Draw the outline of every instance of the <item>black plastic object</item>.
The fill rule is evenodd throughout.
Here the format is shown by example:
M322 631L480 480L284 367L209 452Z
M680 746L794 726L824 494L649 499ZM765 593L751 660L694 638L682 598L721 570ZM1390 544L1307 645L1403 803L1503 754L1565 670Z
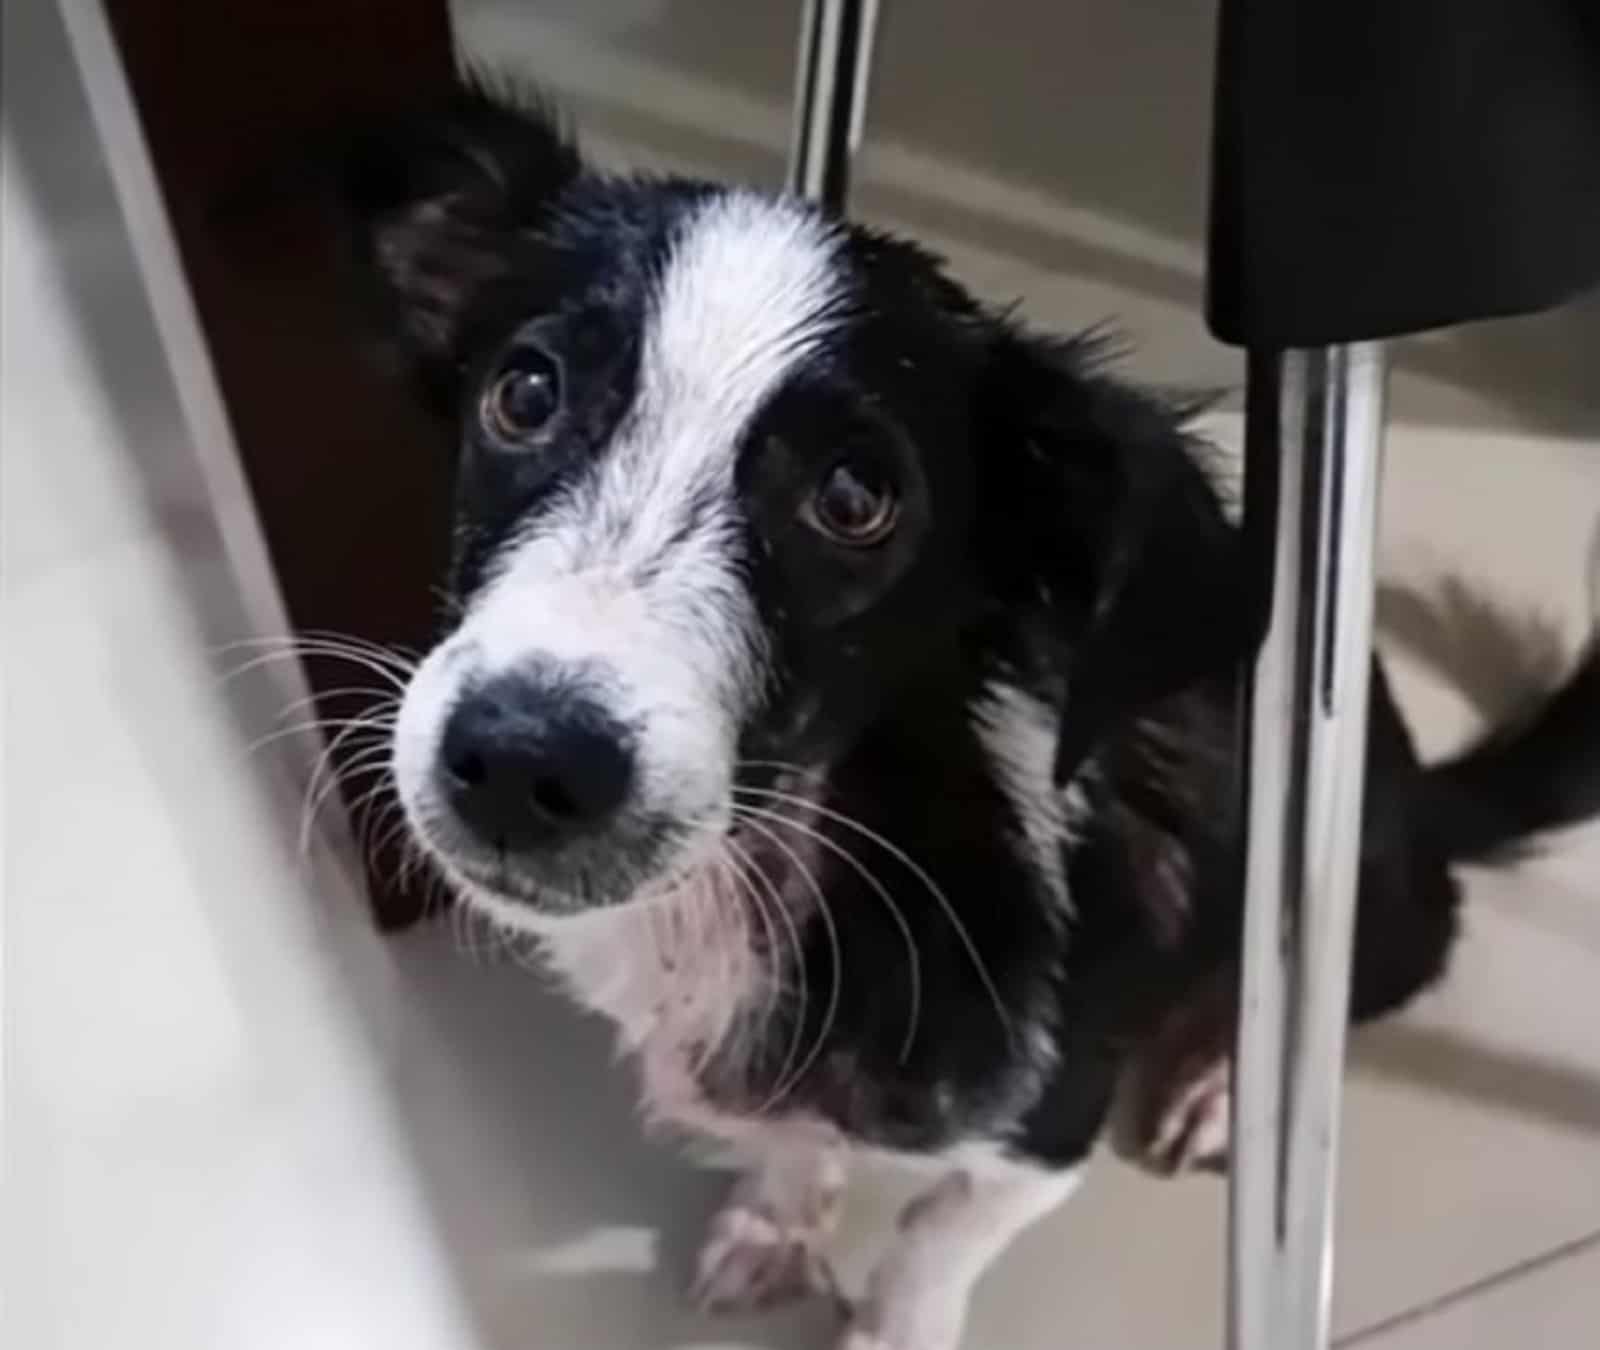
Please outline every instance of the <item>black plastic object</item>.
M1210 327L1225 342L1268 348L1306 347L1382 338L1475 319L1547 308L1600 281L1600 0L1221 0L1207 308Z

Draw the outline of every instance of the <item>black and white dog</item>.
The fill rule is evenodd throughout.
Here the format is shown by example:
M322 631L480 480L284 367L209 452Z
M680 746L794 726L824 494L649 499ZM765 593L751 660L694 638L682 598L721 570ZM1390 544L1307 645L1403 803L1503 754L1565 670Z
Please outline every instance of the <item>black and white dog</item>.
M1240 917L1230 786L1234 671L1248 644L1241 548L1179 412L1104 375L1091 342L1041 338L971 299L926 252L787 199L698 182L597 175L540 114L468 92L361 148L348 181L364 253L425 398L459 428L455 620L409 681L393 739L392 770L412 833L470 908L537 942L576 998L614 1019L653 1116L731 1144L750 1163L703 1249L697 1292L712 1308L764 1303L825 1284L824 1243L851 1157L895 1155L930 1169L843 1337L850 1350L952 1350L974 1282L1011 1238L1070 1194L1122 1082L1155 1065L1131 1135L1156 1166L1187 1166L1225 1153L1231 1000ZM1380 676L1375 684L1353 1005L1359 1019L1396 1007L1441 972L1457 919L1452 862L1491 855L1532 832L1600 812L1600 658L1592 650L1573 681L1519 731L1424 770Z

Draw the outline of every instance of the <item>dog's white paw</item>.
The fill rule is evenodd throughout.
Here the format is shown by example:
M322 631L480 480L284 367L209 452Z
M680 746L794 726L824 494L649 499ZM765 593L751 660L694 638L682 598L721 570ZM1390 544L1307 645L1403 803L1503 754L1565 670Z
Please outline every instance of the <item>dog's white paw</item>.
M957 1301L936 1297L917 1300L913 1305L896 1308L883 1308L870 1294L857 1306L837 1350L959 1350L966 1308Z
M1231 1144L1231 1067L1228 1060L1221 1059L1188 1081L1166 1103L1147 1148L1146 1158L1151 1167L1166 1174L1200 1170L1225 1171Z
M770 1214L738 1204L731 1204L717 1215L700 1255L691 1297L705 1311L717 1313L759 1310L818 1294L837 1299L837 1284L820 1249L820 1234L813 1230L782 1227Z
M844 1340L839 1345L838 1350L899 1350L899 1348L882 1339L875 1334L858 1329L847 1330Z
M843 1339L838 1345L837 1350L959 1350L960 1331L951 1332L943 1331L923 1335L899 1336L852 1324L846 1331Z

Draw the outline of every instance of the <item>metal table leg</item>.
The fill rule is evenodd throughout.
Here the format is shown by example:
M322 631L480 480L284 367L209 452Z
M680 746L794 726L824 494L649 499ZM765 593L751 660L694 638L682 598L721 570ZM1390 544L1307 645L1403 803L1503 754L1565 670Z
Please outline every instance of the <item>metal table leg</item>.
M1333 1191L1358 868L1373 607L1376 508L1383 427L1384 367L1381 346L1366 344L1251 355L1246 438L1246 535L1272 579L1269 628L1249 682L1245 759L1247 820L1246 907L1231 1181L1229 1331L1231 1350L1322 1350L1327 1345L1331 1286Z
M839 212L843 210L848 192L851 161L861 139L879 9L878 0L807 0L802 21L789 178L789 190Z

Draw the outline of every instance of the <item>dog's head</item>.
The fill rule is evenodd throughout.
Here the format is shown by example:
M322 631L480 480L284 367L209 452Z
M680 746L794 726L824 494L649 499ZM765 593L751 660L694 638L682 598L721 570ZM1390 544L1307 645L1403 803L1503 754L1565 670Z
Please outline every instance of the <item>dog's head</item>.
M422 663L405 694L392 753L397 786L414 832L465 892L502 918L526 922L658 892L703 860L729 828L736 785L775 772L824 773L875 724L919 704L1000 627L1038 634L1055 656L1099 645L1117 655L1099 684L1132 691L1163 635L1129 598L1177 584L1212 540L1210 502L1169 415L1088 370L1083 347L1033 339L969 299L925 252L786 199L687 181L610 178L589 172L545 117L471 94L364 148L351 181L365 256L390 306L389 326L425 391L458 430L454 625ZM1202 528L1127 562L1125 521L1141 484L1160 482L1148 519L1201 512Z

